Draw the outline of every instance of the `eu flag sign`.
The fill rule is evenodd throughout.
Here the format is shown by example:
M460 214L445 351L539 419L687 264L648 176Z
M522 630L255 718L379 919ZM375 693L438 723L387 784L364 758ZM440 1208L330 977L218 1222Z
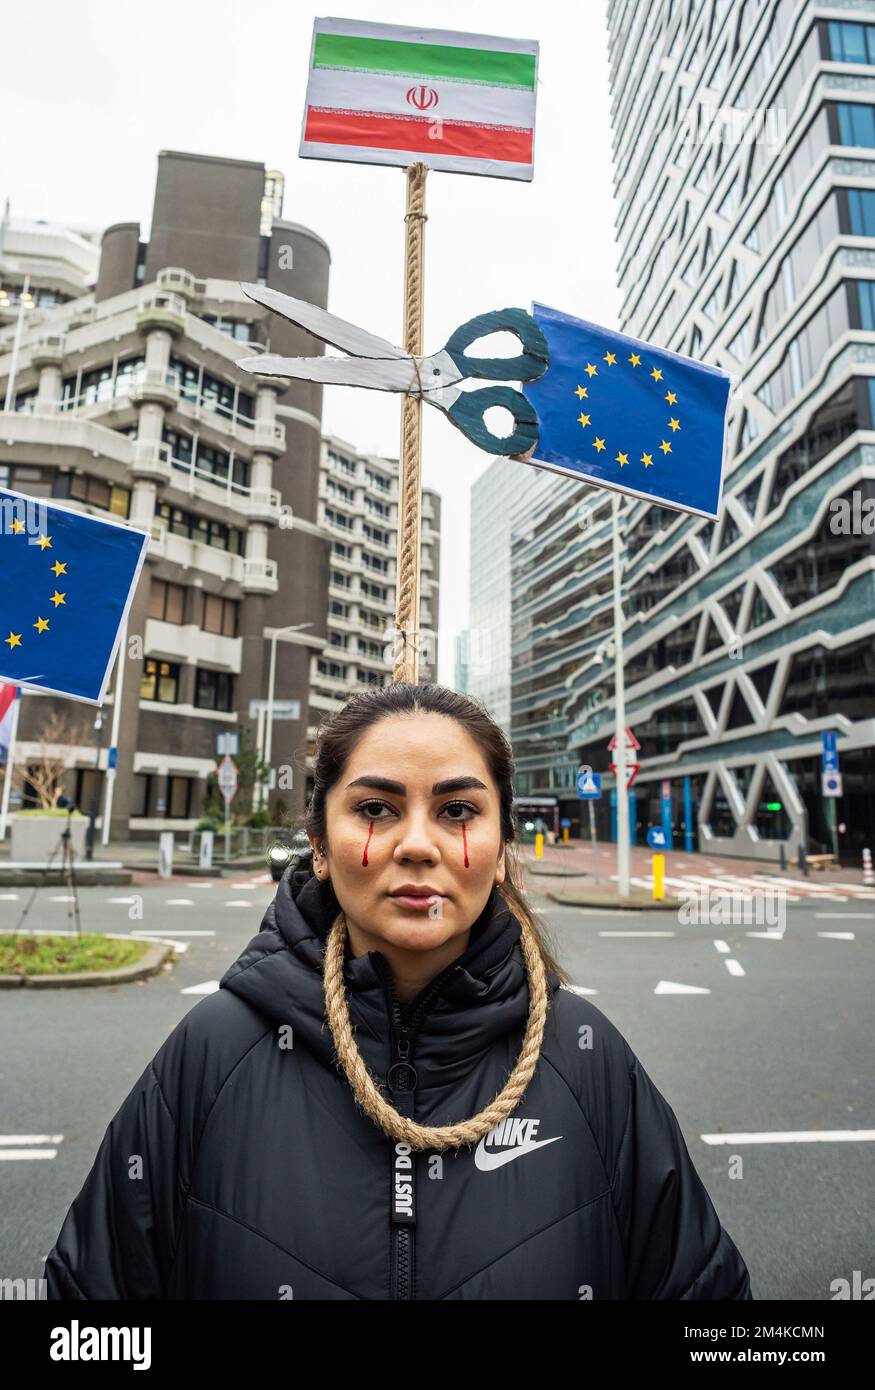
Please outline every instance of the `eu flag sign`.
M550 364L544 376L521 386L539 416L539 441L527 462L675 509L715 519L719 516L725 456L726 422L730 377L722 370L535 303L531 313L548 341Z
M0 489L0 680L100 705L103 700L122 623L129 607L147 552L150 535L135 528L63 508L16 492Z

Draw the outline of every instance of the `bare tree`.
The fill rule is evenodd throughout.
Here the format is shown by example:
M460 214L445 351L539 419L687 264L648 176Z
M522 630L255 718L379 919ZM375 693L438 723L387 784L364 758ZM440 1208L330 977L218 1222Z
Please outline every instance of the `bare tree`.
M91 725L87 719L53 708L47 717L38 740L39 751L35 760L31 760L27 765L13 764L12 784L24 797L27 789L35 792L39 810L56 810L59 798L64 792L63 778L71 765L71 745L78 746L89 743Z

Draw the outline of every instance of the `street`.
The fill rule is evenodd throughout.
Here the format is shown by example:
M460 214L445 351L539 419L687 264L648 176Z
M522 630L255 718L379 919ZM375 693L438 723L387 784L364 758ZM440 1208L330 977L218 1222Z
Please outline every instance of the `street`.
M875 1269L875 1214L872 1209L875 1104L870 983L875 965L875 893L855 886L853 894L826 884L790 903L783 936L749 926L682 926L676 913L565 908L533 894L574 983L618 1027L676 1113L692 1156L724 1224L748 1264L755 1299L829 1299L831 1281ZM4 991L0 1013L2 1109L0 1120L0 1277L37 1278L70 1203L80 1188L109 1120L171 1029L212 988L257 929L275 886L261 873L220 882L175 880L120 890L97 888L80 890L84 930L157 933L188 947L174 967L144 983L106 988ZM29 916L28 927L65 929L67 907L63 893L42 889ZM30 889L0 895L0 931L13 929ZM712 1141L723 1133L737 1136L728 1145ZM799 1133L820 1136L813 1142L799 1142Z

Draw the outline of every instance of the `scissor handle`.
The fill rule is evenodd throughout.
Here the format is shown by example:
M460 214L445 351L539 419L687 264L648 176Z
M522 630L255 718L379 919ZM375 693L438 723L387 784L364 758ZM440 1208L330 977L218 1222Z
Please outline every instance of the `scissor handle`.
M471 319L456 329L447 342L445 349L464 376L497 381L519 380L524 381L533 380L543 375L549 363L549 349L543 333L532 316L520 308L508 308L482 314ZM473 357L466 354L466 348L483 336L502 331L510 332L518 339L523 349L522 354L514 357Z
M479 447L498 455L510 456L525 453L538 441L538 418L534 408L522 393L508 386L493 386L471 391L460 392L458 399L447 411L448 416L461 431ZM498 437L487 427L484 417L487 410L494 406L505 407L515 418L515 431L507 437Z

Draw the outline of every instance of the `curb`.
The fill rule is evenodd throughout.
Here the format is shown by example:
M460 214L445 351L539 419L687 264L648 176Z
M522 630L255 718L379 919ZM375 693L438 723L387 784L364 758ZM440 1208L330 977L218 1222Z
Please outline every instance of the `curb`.
M60 871L30 870L11 870L0 865L0 887L68 887L68 878ZM102 870L98 868L88 869L76 865L75 870L76 887L105 886L128 886L133 882L131 873L128 869Z
M633 897L622 899L618 897L604 898L591 897L571 892L560 892L547 892L545 896L563 906L595 908L601 908L606 910L665 911L676 912L683 905L682 900L674 898L665 898L661 900Z
M62 988L125 984L154 976L160 971L168 958L174 955L173 947L153 944L140 961L131 966L113 970L82 972L78 974L48 974L37 976L0 975L0 989L23 988Z
M527 864L526 871L533 877L589 878L585 870L581 870L564 867L546 867L539 865Z

